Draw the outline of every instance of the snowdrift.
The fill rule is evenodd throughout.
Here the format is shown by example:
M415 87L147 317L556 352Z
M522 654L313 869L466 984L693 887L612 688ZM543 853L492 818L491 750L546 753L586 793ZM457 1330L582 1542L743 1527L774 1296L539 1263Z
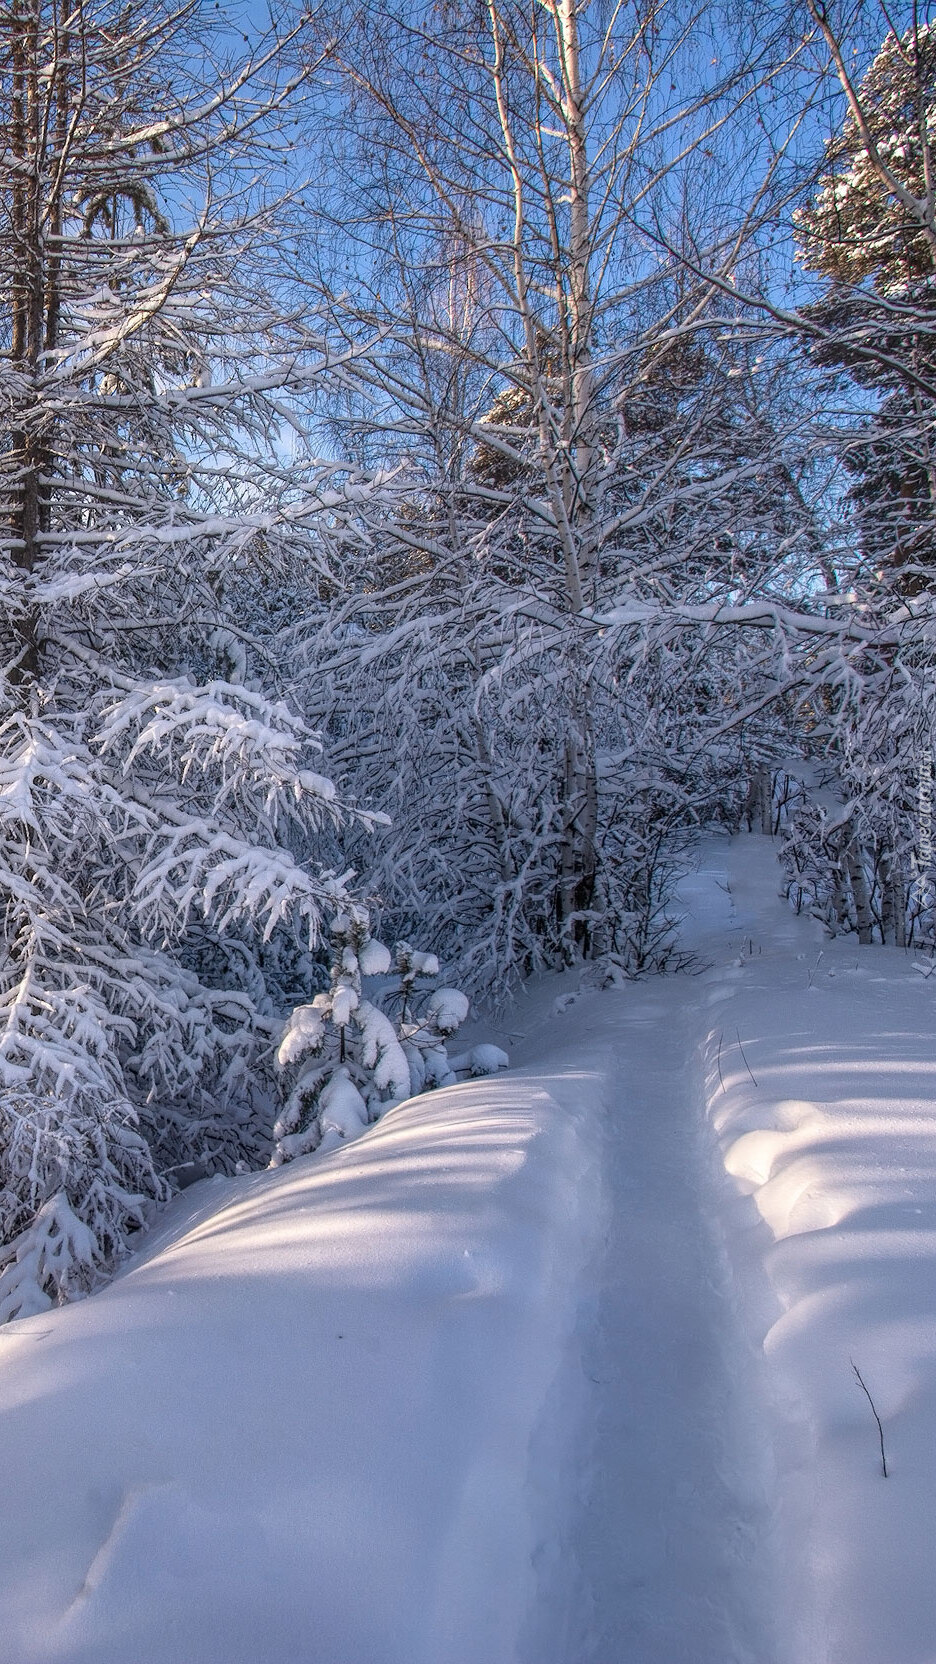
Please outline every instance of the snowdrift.
M779 871L767 839L743 838L722 846L723 875L733 907L734 962L714 967L701 982L706 1104L739 1198L724 1216L743 1320L766 1355L765 1378L774 1402L775 1557L782 1587L782 1623L792 1664L932 1664L936 1651L936 987L931 963L891 948L857 947L853 937L829 942L816 925L782 910L775 899ZM882 1426L889 1477L883 1477L877 1426L855 1366L871 1394Z
M936 1648L936 973L898 951L831 942L777 902L779 871L769 839L711 840L683 889L686 941L708 966L697 975L573 998L544 986L525 1013L515 1073L410 1099L350 1146L265 1174L202 1185L176 1201L125 1275L94 1299L0 1329L0 1412L7 1488L0 1523L1 1664L558 1664L603 1664L616 1655L686 1664L933 1664ZM879 1413L889 1473L882 1477L877 1425L856 1365Z
M534 1598L539 1537L553 1528L543 1487L530 1473L531 1439L548 1469L542 1418L575 1315L574 1281L593 1240L595 1184L579 1125L599 1077L576 1078L577 1111L556 1101L548 1075L463 1084L401 1105L351 1147L271 1173L204 1184L177 1200L138 1262L107 1290L81 1304L12 1324L0 1332L0 1425L3 1431L5 1501L0 1520L0 1653L11 1664L414 1664L495 1664L515 1658L526 1613Z

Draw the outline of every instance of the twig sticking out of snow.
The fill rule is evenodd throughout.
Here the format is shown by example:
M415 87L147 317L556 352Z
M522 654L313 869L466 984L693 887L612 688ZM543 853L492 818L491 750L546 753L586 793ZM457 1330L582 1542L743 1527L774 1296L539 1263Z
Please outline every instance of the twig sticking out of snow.
M737 1040L740 1052L746 1068L753 1084L757 1087L758 1083L756 1078L753 1073L748 1062L740 1037L740 1031L736 1029Z
M858 1383L867 1398L878 1429L883 1477L888 1477L882 1424L869 1390L856 1364L851 1360L853 1370Z

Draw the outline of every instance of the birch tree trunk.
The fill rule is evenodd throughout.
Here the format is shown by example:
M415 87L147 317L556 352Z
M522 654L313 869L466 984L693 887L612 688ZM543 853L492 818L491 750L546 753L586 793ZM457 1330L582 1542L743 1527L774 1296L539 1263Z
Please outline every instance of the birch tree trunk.
M761 418L763 377L728 418L747 372L726 359L725 334L695 338L713 295L654 253L654 236L675 213L688 244L694 235L667 168L706 169L702 143L722 122L706 90L689 111L676 67L690 21L647 0L606 8L597 0L490 0L390 7L372 1L341 44L346 98L329 113L328 157L337 159L310 220L307 286L323 300L322 247L332 238L343 290L329 308L336 342L379 329L381 348L360 365L357 390L330 418L376 464L397 470L398 509L359 519L364 547L348 555L333 583L338 599L309 627L304 694L310 721L333 726L354 770L348 733L359 725L372 758L386 744L383 802L396 820L372 882L399 901L401 934L428 907L463 984L475 990L595 950L599 939L635 969L633 919L660 902L667 828L701 820L687 776L713 770L690 731L704 713L717 725L747 701L742 647L720 692L721 644L683 653L688 637L662 629L649 651L641 608L735 599L778 536L780 495L802 521L795 468ZM403 779L435 792L432 824L415 811ZM597 615L619 603L635 620L604 628ZM747 66L736 66L729 97L744 101ZM452 744L452 732L484 734L484 744ZM728 812L738 813L743 787L736 775ZM374 772L365 764L355 776L370 791ZM656 862L646 883L636 868Z
M846 843L845 862L855 904L857 933L860 945L871 945L873 938L873 915L871 893L864 862L862 849L856 835Z

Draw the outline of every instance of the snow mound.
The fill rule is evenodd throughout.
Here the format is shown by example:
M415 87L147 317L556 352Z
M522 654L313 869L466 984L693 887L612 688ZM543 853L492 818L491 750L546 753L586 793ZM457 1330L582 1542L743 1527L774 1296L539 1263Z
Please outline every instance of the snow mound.
M933 983L916 974L912 956L891 948L856 946L854 938L829 941L771 900L776 864L767 839L743 838L721 848L745 939L738 960L709 974L705 1098L729 1174L746 1197L728 1235L752 1335L762 1342L775 1401L776 1539L790 1661L801 1664L931 1664L936 1634L936 1583L931 1569L936 1520L936 1059ZM856 1368L881 1418L888 1473L884 1479L876 1422ZM756 891L771 908L751 906Z
M534 1516L528 1455L574 1322L573 1283L592 1241L594 1211L578 1117L560 1108L545 1074L466 1083L402 1104L348 1147L268 1173L198 1185L176 1200L139 1262L98 1296L6 1327L0 1393L6 1484L0 1527L0 1652L14 1664L406 1664L510 1664L534 1593L536 1545L553 1524ZM331 1105L336 1139L357 1107Z

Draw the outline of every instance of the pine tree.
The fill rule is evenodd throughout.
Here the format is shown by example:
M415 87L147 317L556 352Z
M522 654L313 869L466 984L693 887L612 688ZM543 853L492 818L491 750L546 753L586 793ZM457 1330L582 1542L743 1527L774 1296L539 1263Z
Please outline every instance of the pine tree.
M850 499L856 511L866 565L858 580L871 595L885 587L913 597L932 586L936 555L936 450L933 443L936 406L936 154L936 31L931 24L915 23L900 35L889 33L859 83L851 80L839 40L823 25L848 106L840 131L828 142L815 195L794 217L802 264L828 280L828 291L806 314L822 332L814 354L820 362L844 367L856 382L880 395L879 408L843 456L854 481Z
M814 200L794 215L805 265L842 286L855 286L870 277L880 293L902 292L918 278L931 276L936 268L936 229L932 202L934 146L936 139L936 28L920 21L898 35L889 32L860 82L854 83L845 65L841 44L825 22L823 30L838 68L848 108L841 129L828 143Z

